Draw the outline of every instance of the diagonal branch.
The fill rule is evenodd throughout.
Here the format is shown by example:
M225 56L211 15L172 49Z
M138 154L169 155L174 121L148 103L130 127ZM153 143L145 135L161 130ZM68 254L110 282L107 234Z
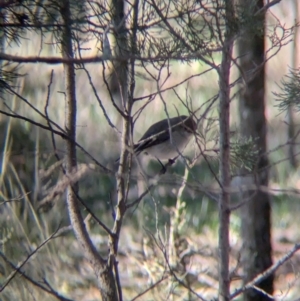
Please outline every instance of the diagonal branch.
M254 287L256 284L260 283L260 282L276 272L276 270L291 258L296 252L300 250L300 243L296 244L295 244L293 248L285 255L265 271L257 276L251 281L241 288L236 290L236 291L229 296L231 300L235 298L247 290Z

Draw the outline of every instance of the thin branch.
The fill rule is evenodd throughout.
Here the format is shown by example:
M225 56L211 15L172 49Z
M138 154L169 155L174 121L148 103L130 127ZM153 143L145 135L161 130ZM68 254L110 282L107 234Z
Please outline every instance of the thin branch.
M91 86L95 96L101 109L106 120L110 127L115 131L120 134L120 132L117 127L113 124L109 117L105 108L97 92L97 90L93 83L92 78L88 71L84 66L83 69L85 71L89 81L90 85ZM112 101L112 102L114 106L122 116L125 116L123 112L116 106L114 101ZM103 69L104 71L104 68Z
M52 132L57 135L64 139L69 140L76 144L77 147L86 155L99 167L100 167L103 172L110 174L114 174L115 173L104 166L89 153L78 143L69 137L69 136L62 132L53 129L40 123L26 117L16 114L17 113L12 114L2 110L0 110L0 113L7 116L23 120L48 131Z
M25 274L25 273L20 270L18 270L18 267L16 267L0 250L0 255L7 264L25 279L32 284L45 292L53 296L59 300L62 301L74 301L61 295L53 289L50 289L50 290L46 288L41 284Z
M60 158L57 152L56 143L54 134L52 124L50 121L48 110L49 104L50 99L51 87L53 80L54 69L51 70L50 78L48 86L47 96L45 105L44 110L44 111L48 125L48 126L51 130L50 129L52 144L54 150L55 156L58 162L60 162Z
M293 248L285 255L265 271L257 276L251 281L241 288L236 290L236 291L229 296L231 300L235 298L248 289L250 289L254 287L254 286L270 276L276 272L276 270L286 262L299 250L300 250L300 243L296 244L295 244Z
M152 238L162 253L163 255L169 271L172 276L179 284L185 288L199 299L203 301L207 301L205 298L200 295L188 285L183 282L176 274L170 264L167 253L167 250L164 244L161 241L161 244L159 243L152 233L149 233L149 234ZM161 240L160 236L159 237Z
M140 293L132 299L131 300L131 301L135 301L153 289L158 285L165 280L169 278L169 276L167 275L165 275L160 279L155 282L150 286L142 292Z
M17 273L21 272L21 268L28 262L30 258L34 255L44 246L56 235L59 229L57 229L53 234L42 243L33 251L29 254L26 258L18 267L14 268L14 272L12 274L7 280L0 288L0 292L2 292L8 285L13 279L16 275ZM6 260L6 256L0 250L0 256L5 260Z
M255 16L256 16L267 11L269 8L275 5L280 3L282 1L280 0L272 0L274 1L267 2L267 4L257 11L254 15Z

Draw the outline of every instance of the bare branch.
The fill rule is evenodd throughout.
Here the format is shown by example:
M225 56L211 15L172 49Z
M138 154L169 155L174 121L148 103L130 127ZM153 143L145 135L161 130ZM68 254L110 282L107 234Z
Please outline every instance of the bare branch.
M269 268L265 271L257 276L251 281L241 288L236 290L235 292L230 295L230 300L231 300L238 296L242 293L246 291L248 289L252 288L257 284L271 275L275 273L276 270L286 262L299 250L300 250L300 244L295 244L295 246L285 255L281 258Z

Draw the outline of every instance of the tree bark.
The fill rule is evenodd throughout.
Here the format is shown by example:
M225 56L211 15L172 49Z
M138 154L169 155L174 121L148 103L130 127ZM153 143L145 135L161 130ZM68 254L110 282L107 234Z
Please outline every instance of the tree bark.
M118 296L115 283L112 267L99 255L90 238L84 223L77 200L78 186L73 184L68 187L67 194L67 205L71 223L75 235L84 252L84 254L92 266L97 277L101 295L103 301L114 301L118 300ZM74 142L76 139L76 117L77 109L76 92L75 69L73 64L64 64L66 100L66 131L71 139L66 141L66 173L71 174L77 167L77 163L76 146ZM74 58L72 43L71 18L70 0L64 0L61 5L61 13L65 27L63 31L61 44L62 48L62 56L65 58Z
M5 45L6 36L5 33L5 27L2 27L0 30L0 52L4 54L6 52ZM5 10L6 9L0 8L0 23L3 24L4 24L5 20ZM0 60L0 78L3 78L3 60ZM3 99L4 97L4 87L1 86L0 89L0 98ZM4 107L4 102L1 101L0 104L0 109L2 110ZM0 121L2 121L2 119L4 116L3 117L1 113L0 117Z
M296 169L297 167L296 148L296 144L294 140L296 133L296 128L294 115L294 111L295 111L294 107L291 103L288 107L287 112L287 119L288 127L287 132L289 141L291 141L291 142L288 146L288 150L289 162L292 168ZM299 42L299 28L297 25L294 30L294 39L293 43L292 56L291 54L292 60L291 64L293 68L294 69L300 68L299 67L299 49L300 51ZM295 23L299 25L300 19L300 15L299 9L300 7L298 1L294 1L293 6L294 11L295 15Z
M112 17L114 28L113 35L114 33L115 42L114 55L121 58L128 56L128 47L127 32L125 16L124 12L125 6L125 0L112 0L111 5ZM127 101L127 91L128 69L128 65L127 61L123 61L119 60L113 62L113 68L109 84L110 91L114 97L117 104L121 110L125 110L125 104ZM119 124L121 124L121 120L120 118Z
M230 186L230 76L233 42L231 30L231 23L233 20L234 12L233 1L226 1L226 29L222 52L222 60L219 72L219 85L220 89L219 96L219 122L220 138L219 142L220 148L220 162L219 169L221 188L221 192L219 198L219 281L219 300L224 301L230 301L230 291L229 266L230 241L229 240L230 212L229 206L230 198L229 188Z
M257 151L256 163L252 180L252 184L268 186L268 159L266 153L267 149L266 140L267 130L266 126L264 94L265 90L264 67L256 68L264 62L264 33L256 34L252 34L245 30L238 42L238 49L240 57L240 66L244 75L245 85L241 93L239 102L240 126L240 130L241 136L247 138L252 137ZM244 282L246 283L265 270L272 265L271 230L271 211L269 195L266 193L258 190L254 192L251 191L241 194L241 201L249 199L241 209L242 235L243 243L242 260L244 271ZM271 298L255 289L250 289L245 292L244 297L244 301L254 301L271 300ZM273 277L272 275L258 285L262 290L269 294L273 293ZM263 0L258 0L253 14L263 6ZM241 0L241 5L246 5L250 8L252 0ZM264 26L262 17L262 21L261 28ZM244 177L240 177L242 182Z

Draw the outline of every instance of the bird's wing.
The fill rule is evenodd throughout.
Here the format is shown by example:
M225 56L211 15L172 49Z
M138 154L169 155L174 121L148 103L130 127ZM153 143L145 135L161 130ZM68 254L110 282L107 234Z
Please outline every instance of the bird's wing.
M138 143L134 145L134 151L138 154L142 151L148 148L164 142L168 140L169 138L169 130L168 128L159 134L157 135L152 135L153 136L151 139L151 135L149 133L151 133L151 126L149 129L138 142Z
M165 119L158 122L154 124L149 128L138 142L134 147L134 151L138 154L142 151L146 149L151 146L151 147L164 142L169 139L169 125L173 126L178 124L188 118L188 116L182 115L180 116L174 117L169 119ZM152 134L156 131L153 130L156 129L159 128L163 130L158 134L156 135ZM153 136L153 138L150 137Z

